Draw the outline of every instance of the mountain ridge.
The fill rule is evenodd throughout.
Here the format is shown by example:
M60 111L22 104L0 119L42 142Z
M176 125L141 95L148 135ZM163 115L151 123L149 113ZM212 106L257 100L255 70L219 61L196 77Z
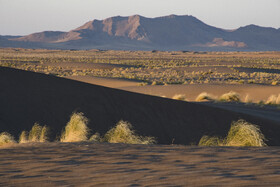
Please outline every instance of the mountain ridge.
M103 20L99 20L95 19L67 32L55 31L45 31L19 37L13 37L1 36L0 47L5 47L7 46L14 47L27 45L44 48L71 49L91 49L95 48L102 49L137 50L205 50L213 51L242 50L246 51L255 50L280 50L280 29L276 29L271 27L263 27L251 24L232 30L227 30L208 25L195 17L186 15L176 15L172 15L153 18L149 18L138 15L134 15L126 17L118 16L107 18Z

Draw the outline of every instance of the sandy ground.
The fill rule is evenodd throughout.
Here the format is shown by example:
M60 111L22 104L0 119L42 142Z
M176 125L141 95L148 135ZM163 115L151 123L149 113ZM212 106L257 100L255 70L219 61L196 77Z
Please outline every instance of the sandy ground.
M234 91L240 94L242 101L248 94L249 99L254 102L258 102L261 100L267 100L270 95L276 95L280 94L280 86L276 86L249 84L240 84L236 85L232 84L233 85L227 84L202 84L180 85L169 85L165 86L161 85L154 85L138 86L139 82L119 79L101 78L86 76L71 76L67 77L67 78L84 82L92 84L95 84L108 87L121 89L123 90L146 94L151 95L159 96L163 96L171 98L176 94L182 94L186 95L187 100L194 101L197 96L202 92L206 92L215 96L219 96L230 91Z
M238 148L232 147L214 147L146 145L107 144L81 143L39 143L31 145L25 144L16 147L0 149L0 185L3 186L280 186L280 147L249 148L243 147Z

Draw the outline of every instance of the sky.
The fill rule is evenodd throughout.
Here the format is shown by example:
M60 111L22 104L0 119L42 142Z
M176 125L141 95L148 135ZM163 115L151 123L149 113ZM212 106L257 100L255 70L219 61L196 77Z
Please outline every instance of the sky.
M280 28L280 0L0 0L0 35L25 35L37 32L53 30L54 31L68 31L76 28L91 20L98 19L103 19L114 16L128 16L136 14L151 18L173 14L180 15L191 15L199 19L209 25L225 29L235 29L246 25L253 24L268 27Z

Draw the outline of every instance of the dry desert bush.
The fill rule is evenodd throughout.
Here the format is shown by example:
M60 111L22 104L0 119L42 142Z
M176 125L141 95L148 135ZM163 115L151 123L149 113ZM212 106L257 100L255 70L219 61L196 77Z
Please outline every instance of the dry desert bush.
M231 91L227 93L226 93L221 96L220 95L219 101L226 102L239 102L240 100L240 95L238 93Z
M274 105L280 105L280 93L277 97L277 95L271 95L267 100L265 104Z
M186 101L186 96L183 94L176 94L171 98L177 100Z
M15 141L13 136L10 134L6 132L2 132L1 134L0 132L0 146L2 146L8 144L16 143L16 141Z
M116 125L116 126L109 130L104 136L103 141L111 143L118 143L137 144L151 144L155 143L155 138L151 137L146 137L138 136L134 131L132 128L132 125L128 122L120 120Z
M60 141L63 142L73 142L86 141L89 133L89 128L87 127L88 121L88 120L84 115L84 114L80 112L81 113L73 113L70 118L70 120L67 124L64 131L62 133Z
M265 138L261 131L260 131L259 127L244 120L239 120L237 121L232 123L229 131L227 137L223 139L221 138L216 137L204 136L202 137L199 143L199 146L255 146L259 147L266 146L265 142Z
M207 92L203 92L197 96L196 101L214 101L215 99L215 97L210 94L207 93Z
M29 132L25 131L22 131L19 137L19 143L37 142L44 142L48 141L49 129L47 126L41 126L37 123L35 123L32 128Z

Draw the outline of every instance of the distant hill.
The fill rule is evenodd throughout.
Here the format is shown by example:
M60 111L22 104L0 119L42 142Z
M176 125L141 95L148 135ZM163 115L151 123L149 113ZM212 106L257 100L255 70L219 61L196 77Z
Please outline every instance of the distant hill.
M95 48L102 49L137 50L196 50L219 51L232 51L276 50L280 50L280 29L262 27L254 25L250 25L236 29L231 31L210 26L192 16L181 16L173 15L162 17L152 18L148 18L137 15L128 17L120 17L120 16L108 18L104 20L96 20L90 21L79 27L68 32L50 31L41 32L19 37L14 37L2 36L0 39L0 47L17 47L40 48L69 49L91 49Z

